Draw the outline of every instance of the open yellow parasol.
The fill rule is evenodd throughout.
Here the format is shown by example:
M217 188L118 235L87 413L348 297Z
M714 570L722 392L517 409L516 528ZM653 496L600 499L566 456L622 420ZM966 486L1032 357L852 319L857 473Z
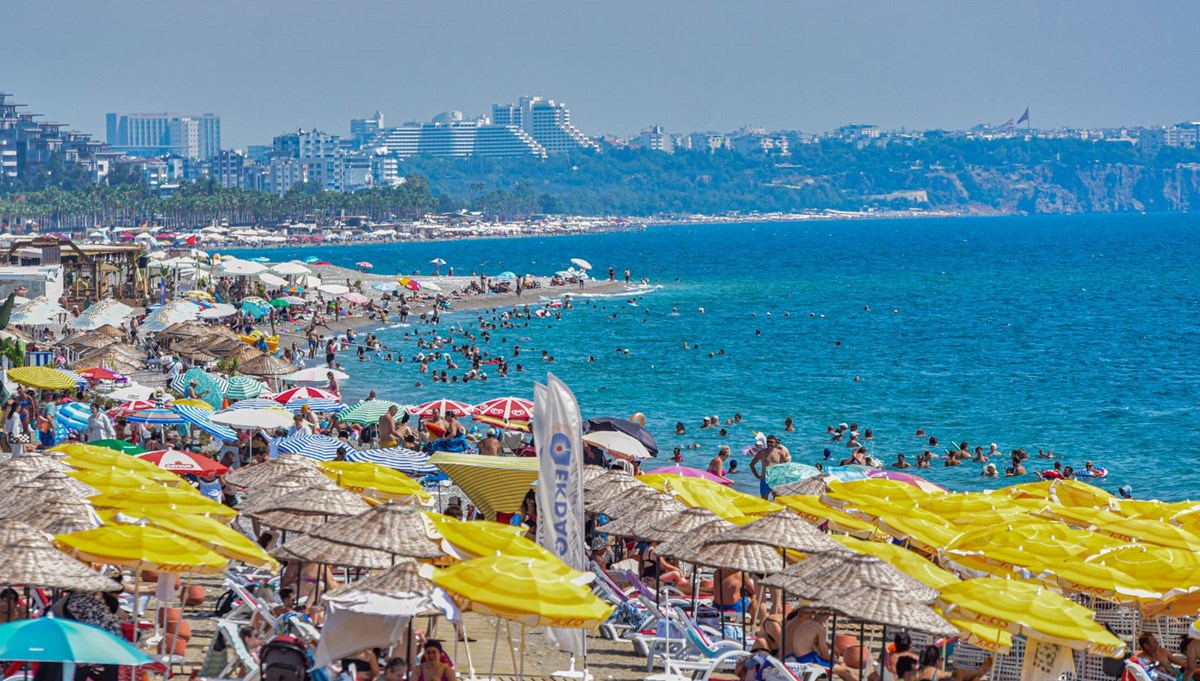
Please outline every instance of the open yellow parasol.
M434 583L449 592L469 601L469 608L484 615L492 615L531 626L551 626L595 629L609 617L613 608L595 596L587 586L593 575L572 570L560 562L507 556L488 556L467 561L442 569L427 569Z
M62 371L51 367L43 366L31 366L29 367L19 367L8 370L7 377L14 382L31 387L47 390L70 390L76 388L76 380Z
M1113 658L1123 656L1126 644L1096 622L1092 611L1057 594L1047 588L1026 582L991 578L965 580L942 587L938 603L947 615L961 619L972 620L984 626L1071 648Z
M783 507L779 504L736 491L727 486L700 478L692 478L669 474L650 474L637 477L637 480L660 492L672 493L681 503L691 508L704 508L724 519L736 523L741 518L745 518L745 522L751 522L761 515L779 512Z
M186 489L154 486L112 492L91 497L89 501L97 508L109 508L137 512L144 508L149 510L174 511L192 514L200 514L223 518L231 518L237 515L237 511L203 496L190 487Z
M151 511L143 510L132 512L113 510L99 513L107 521L117 521L123 518L133 521L145 518L152 525L188 538L208 548L226 558L244 563L251 566L273 569L278 568L278 563L260 547L244 535L218 521L208 517L194 514L185 514L174 511Z
M840 542L848 548L857 552L877 556L903 572L932 588L939 589L946 585L960 581L956 575L939 567L929 560L914 552L889 542L881 542L865 541L841 535L831 535L832 538Z
M431 536L439 536L461 555L469 558L502 555L539 560L556 561L556 557L544 548L523 536L524 528L485 521L463 521L444 515L430 512L425 514L432 529Z
M400 472L369 462L345 462L331 461L318 464L322 472L344 489L361 494L374 494L384 499L404 500L417 499L423 502L431 498L416 480Z
M103 493L134 489L155 484L154 481L134 471L108 467L107 470L91 469L73 470L65 473L69 476L94 488Z
M776 502L782 504L807 520L817 525L828 524L828 528L836 532L842 532L863 539L884 535L876 526L862 519L850 515L839 509L834 508L821 502L819 498L813 495L791 495L776 498Z
M136 474L155 483L167 486L180 484L182 479L177 475L136 457L125 455L121 455L125 460L98 460L73 456L69 456L63 459L64 463L79 471L89 471L107 473L115 470Z
M224 572L229 560L192 540L161 528L136 525L110 525L80 532L58 535L55 542L66 552L86 561L167 572Z

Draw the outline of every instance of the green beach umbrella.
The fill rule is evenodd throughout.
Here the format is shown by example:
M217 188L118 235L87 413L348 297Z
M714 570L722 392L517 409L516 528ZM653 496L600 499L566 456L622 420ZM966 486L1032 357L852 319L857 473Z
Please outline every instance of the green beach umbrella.
M122 639L98 627L66 619L51 617L28 619L0 625L0 659L25 662L52 662L126 666L141 666L154 663L153 659Z
M263 385L260 381L247 376L233 376L228 379L228 387L224 393L225 397L231 400L240 400L257 397L262 393Z
M816 476L821 475L821 471L810 465L799 463L780 463L768 467L765 476L768 485L772 488L807 479Z
M280 308L286 308L290 306L291 302L283 298L276 298L269 301L269 305L273 307Z
M198 368L193 368L181 374L170 382L169 387L176 393L181 396L185 395L186 388L193 379L197 381L197 391L204 394L199 399L207 403L216 410L222 409L222 398L227 387L226 379Z
M113 439L103 439L105 440L89 441L87 444L101 447L127 454L134 455L145 453L149 451L136 445L121 440Z
M338 418L350 423L354 423L364 425L378 422L379 418L385 414L392 405L403 411L403 405L386 400L376 400L362 401L345 409L338 414Z

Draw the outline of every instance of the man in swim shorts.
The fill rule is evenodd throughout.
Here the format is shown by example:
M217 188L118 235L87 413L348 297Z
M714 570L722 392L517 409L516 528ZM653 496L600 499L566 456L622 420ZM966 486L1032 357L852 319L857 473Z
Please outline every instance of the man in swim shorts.
M766 478L767 469L773 465L791 462L790 452L782 445L777 436L771 435L767 437L765 446L758 448L750 464L750 470L759 481L760 495L764 500L770 497L771 490Z
M797 625L791 635L789 647L785 662L804 664L815 664L828 670L832 665L833 674L844 681L858 681L858 677L853 670L840 663L830 663L833 654L828 645L828 634L825 624L829 617L829 613L817 613L811 618Z

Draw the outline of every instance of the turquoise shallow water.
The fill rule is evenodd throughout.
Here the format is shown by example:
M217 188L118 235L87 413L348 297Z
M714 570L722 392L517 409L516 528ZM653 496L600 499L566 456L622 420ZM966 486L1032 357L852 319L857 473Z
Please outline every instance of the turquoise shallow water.
M611 265L662 286L629 305L624 297L584 299L560 321L538 321L528 329L496 331L488 351L502 353L519 341L526 371L484 383L430 385L414 364L357 363L347 355L350 394L376 389L382 397L413 403L444 396L471 401L507 394L532 396L531 384L550 368L574 388L586 416L645 414L666 458L673 447L698 442L701 448L684 450L688 464L703 467L722 442L739 451L756 430L779 433L797 461L816 463L827 445L843 457L844 445L827 442L825 426L843 421L874 429L873 455L891 462L900 451L915 457L923 442L911 436L919 426L941 440L1030 450L1029 469L1042 468L1035 451L1048 448L1079 469L1088 458L1111 471L1103 486L1132 485L1137 497L1199 498L1200 310L1200 235L1195 218L1186 216L1078 216L772 223L658 227L646 231L569 237L334 247L319 254L339 266L369 259L379 272L425 270L433 257L445 258L461 275L474 269L544 273L564 268L572 257L586 258L601 272ZM938 461L926 476L953 489L981 489L1011 482L980 477L980 464L944 469ZM697 428L703 415L732 416L736 411L746 418L725 437ZM415 355L415 345L400 340L404 329L385 329L383 342ZM312 248L273 251L272 260L312 255ZM742 489L754 488L744 459L735 478ZM478 312L445 316L442 323L472 323ZM544 348L557 358L552 366L537 360ZM781 433L787 416L794 418L797 432ZM684 421L689 434L674 436L674 422Z

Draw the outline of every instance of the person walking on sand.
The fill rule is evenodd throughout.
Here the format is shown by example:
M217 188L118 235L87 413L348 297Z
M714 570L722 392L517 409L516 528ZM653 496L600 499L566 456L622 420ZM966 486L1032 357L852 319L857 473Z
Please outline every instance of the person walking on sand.
M753 475L759 480L760 496L764 499L768 499L771 493L770 487L766 479L766 472L772 466L782 463L789 463L791 459L790 452L780 442L777 436L771 435L767 437L765 446L758 448L750 464L750 469Z

